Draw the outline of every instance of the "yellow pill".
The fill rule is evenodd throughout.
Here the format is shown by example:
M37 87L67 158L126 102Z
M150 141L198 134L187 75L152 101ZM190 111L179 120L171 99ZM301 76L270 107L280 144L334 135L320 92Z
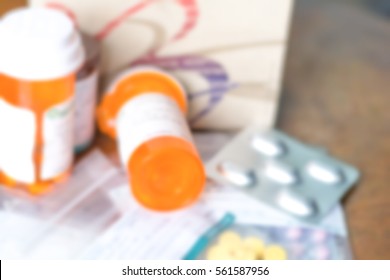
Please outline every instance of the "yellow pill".
M287 258L287 253L284 248L278 245L269 245L271 246L267 246L264 251L264 260L286 260Z
M233 254L233 258L236 260L256 260L256 255L255 251L251 250L246 249L248 248L242 247L240 248L238 248L232 252Z
M242 242L241 237L235 232L231 231L227 231L220 235L220 236L217 243L224 246L233 247L241 246Z
M256 237L252 236L245 238L243 241L244 246L250 250L254 252L256 260L257 259L262 259L264 255L264 246L265 248L264 242L260 239Z
M220 246L214 246L212 247L211 247L207 250L206 257L207 260L222 260L222 253L219 247Z
M231 251L227 248L219 245L215 245L215 246L209 248L206 255L206 259L209 260L233 260L234 258L234 257Z

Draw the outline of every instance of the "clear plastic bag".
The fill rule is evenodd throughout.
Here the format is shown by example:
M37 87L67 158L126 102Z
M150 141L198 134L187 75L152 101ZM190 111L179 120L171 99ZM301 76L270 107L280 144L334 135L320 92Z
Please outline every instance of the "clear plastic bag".
M348 239L342 236L322 230L299 227L278 227L251 225L243 225L235 224L221 232L211 240L199 254L193 257L196 259L216 259L212 254L212 250L225 245L221 243L221 236L228 232L237 234L244 245L246 239L256 239L263 244L263 248L259 257L253 258L253 254L249 254L248 258L244 258L248 255L242 254L235 254L234 250L241 250L233 248L233 252L227 253L226 249L221 256L221 253L217 259L248 259L246 260L256 259L266 259L270 260L279 258L270 256L265 253L270 247L277 247L284 252L284 256L280 259L299 260L335 260L352 259L352 254L349 246ZM234 246L239 247L236 243Z

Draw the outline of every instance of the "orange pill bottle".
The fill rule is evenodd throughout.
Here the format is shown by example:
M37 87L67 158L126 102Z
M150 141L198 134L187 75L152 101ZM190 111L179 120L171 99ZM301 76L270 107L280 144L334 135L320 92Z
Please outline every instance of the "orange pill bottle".
M121 160L127 171L132 192L136 199L143 205L148 208L162 211L179 209L192 203L198 198L204 188L205 180L205 171L201 160L193 143L192 136L185 118L187 107L185 92L180 84L173 77L158 69L149 67L144 67L126 71L120 74L112 83L98 108L98 124L101 130L117 140Z
M23 8L8 13L0 22L0 145L0 169L2 173L2 183L11 187L20 187L33 194L39 194L48 191L53 184L64 179L70 171L73 159L73 121L74 107L73 102L76 72L84 60L84 52L79 35L70 19L62 13L51 9L39 8Z

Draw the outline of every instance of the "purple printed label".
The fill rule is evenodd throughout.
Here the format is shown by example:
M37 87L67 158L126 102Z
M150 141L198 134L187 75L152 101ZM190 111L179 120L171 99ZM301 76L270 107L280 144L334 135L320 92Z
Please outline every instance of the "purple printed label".
M195 92L188 92L189 99L190 103L198 98L206 97L208 101L207 105L198 112L190 119L190 124L194 124L199 120L210 112L222 99L227 92L237 86L229 81L229 77L224 68L218 63L205 57L188 55L186 56L164 57L158 57L151 55L140 59L131 64L132 66L141 65L154 65L168 71L192 71L197 73L207 81L208 87L203 90Z

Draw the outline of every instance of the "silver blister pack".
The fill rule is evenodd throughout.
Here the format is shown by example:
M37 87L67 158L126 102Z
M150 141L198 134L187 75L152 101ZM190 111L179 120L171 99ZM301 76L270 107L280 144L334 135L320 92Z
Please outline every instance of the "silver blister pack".
M210 179L241 189L249 195L302 220L317 223L337 203L356 182L360 176L357 169L345 163L330 156L323 150L306 145L276 130L263 131L256 127L252 126L242 132L229 143L215 156L206 165L207 172Z

